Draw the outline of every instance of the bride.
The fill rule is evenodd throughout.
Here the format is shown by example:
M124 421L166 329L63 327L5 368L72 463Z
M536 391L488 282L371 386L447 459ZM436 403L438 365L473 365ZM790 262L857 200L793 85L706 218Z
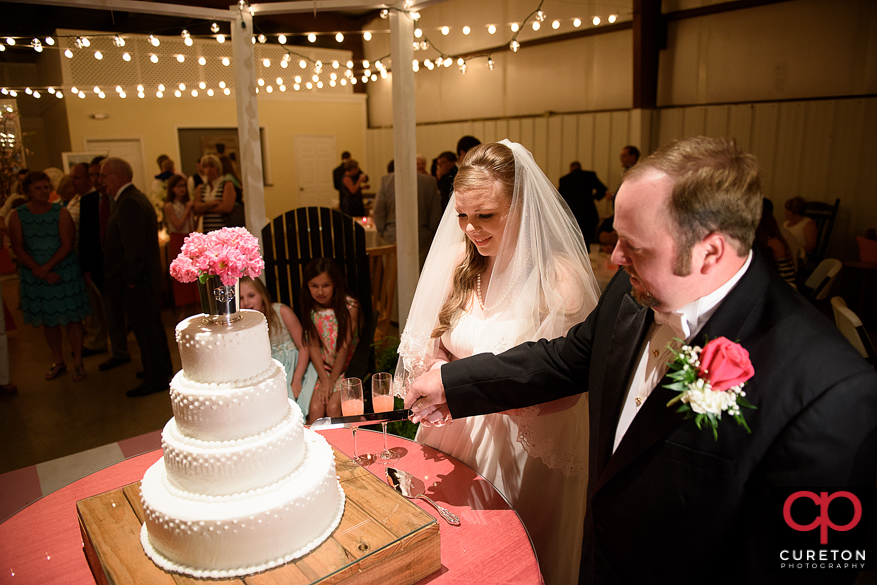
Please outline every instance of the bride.
M420 375L451 360L486 352L498 353L526 341L563 336L574 324L584 321L600 297L580 232L566 204L524 147L506 140L473 148L463 161L454 183L454 192L427 257L402 337L395 386L403 390ZM578 397L509 412L460 419L449 425L421 426L416 439L468 464L500 490L523 521L532 539L546 584L577 583L587 488L588 435L587 396Z

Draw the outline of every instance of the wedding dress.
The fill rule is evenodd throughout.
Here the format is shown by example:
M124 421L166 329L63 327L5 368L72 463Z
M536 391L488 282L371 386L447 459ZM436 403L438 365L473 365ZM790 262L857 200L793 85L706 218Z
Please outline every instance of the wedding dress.
M515 156L515 185L506 229L482 305L472 294L466 307L453 314L450 326L440 339L432 338L439 311L452 290L453 273L460 260L466 237L459 228L453 196L449 203L423 269L400 344L400 362L396 375L396 391L404 393L410 383L446 356L453 360L485 352L498 353L526 341L557 338L585 319L596 304L599 294L580 232L568 208L528 151L518 144L502 141ZM519 514L533 542L546 584L551 585L577 582L587 493L588 439L588 402L585 394L576 401L558 402L502 413L460 419L440 428L421 425L416 439L466 463L495 486Z

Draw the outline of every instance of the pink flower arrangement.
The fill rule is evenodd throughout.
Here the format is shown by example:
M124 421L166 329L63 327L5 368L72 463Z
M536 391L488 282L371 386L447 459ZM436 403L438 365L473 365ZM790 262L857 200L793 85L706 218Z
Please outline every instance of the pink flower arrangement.
M203 283L208 276L218 276L224 285L231 286L242 276L259 277L264 267L264 262L261 256L258 239L243 228L238 227L232 228L227 227L205 234L195 232L186 237L180 253L170 266L170 274L181 283L189 283L197 279Z

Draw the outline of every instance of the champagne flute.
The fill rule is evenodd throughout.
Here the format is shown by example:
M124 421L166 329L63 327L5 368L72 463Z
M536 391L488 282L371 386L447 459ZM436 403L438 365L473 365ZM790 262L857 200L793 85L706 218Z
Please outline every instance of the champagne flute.
M357 378L347 378L342 380L341 384L342 400L342 414L345 416L351 416L362 415L364 412L364 406L362 384L361 380ZM360 457L357 453L356 440L356 435L357 427L353 425L352 429L354 447L352 460L359 465L365 466L369 465L373 462L371 456Z
M372 395L373 409L375 413L389 412L393 410L394 406L394 399L392 393L392 377L391 373L381 372L372 375ZM388 460L394 457L394 453L387 448L387 422L382 422L384 444L384 448L379 457L384 460Z

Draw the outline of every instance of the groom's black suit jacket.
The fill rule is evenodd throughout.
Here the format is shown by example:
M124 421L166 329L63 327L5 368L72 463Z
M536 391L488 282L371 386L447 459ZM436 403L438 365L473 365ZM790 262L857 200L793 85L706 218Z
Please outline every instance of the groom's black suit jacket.
M581 582L614 583L751 583L784 580L801 583L806 574L770 572L767 563L776 560L769 554L768 505L771 486L803 487L874 486L877 451L877 375L825 318L755 256L750 268L691 343L699 346L721 335L747 348L756 373L746 386L747 398L759 409L743 411L752 433L748 434L728 415L720 422L718 440L665 405L676 393L659 386L645 402L613 455L612 448L623 401L638 353L653 319L653 312L640 306L630 294L629 276L619 270L586 322L573 328L566 337L524 344L498 356L484 354L445 365L441 370L450 409L455 418L510 409L590 390L590 464L588 513L585 522ZM836 577L823 573L816 581L823 583Z

